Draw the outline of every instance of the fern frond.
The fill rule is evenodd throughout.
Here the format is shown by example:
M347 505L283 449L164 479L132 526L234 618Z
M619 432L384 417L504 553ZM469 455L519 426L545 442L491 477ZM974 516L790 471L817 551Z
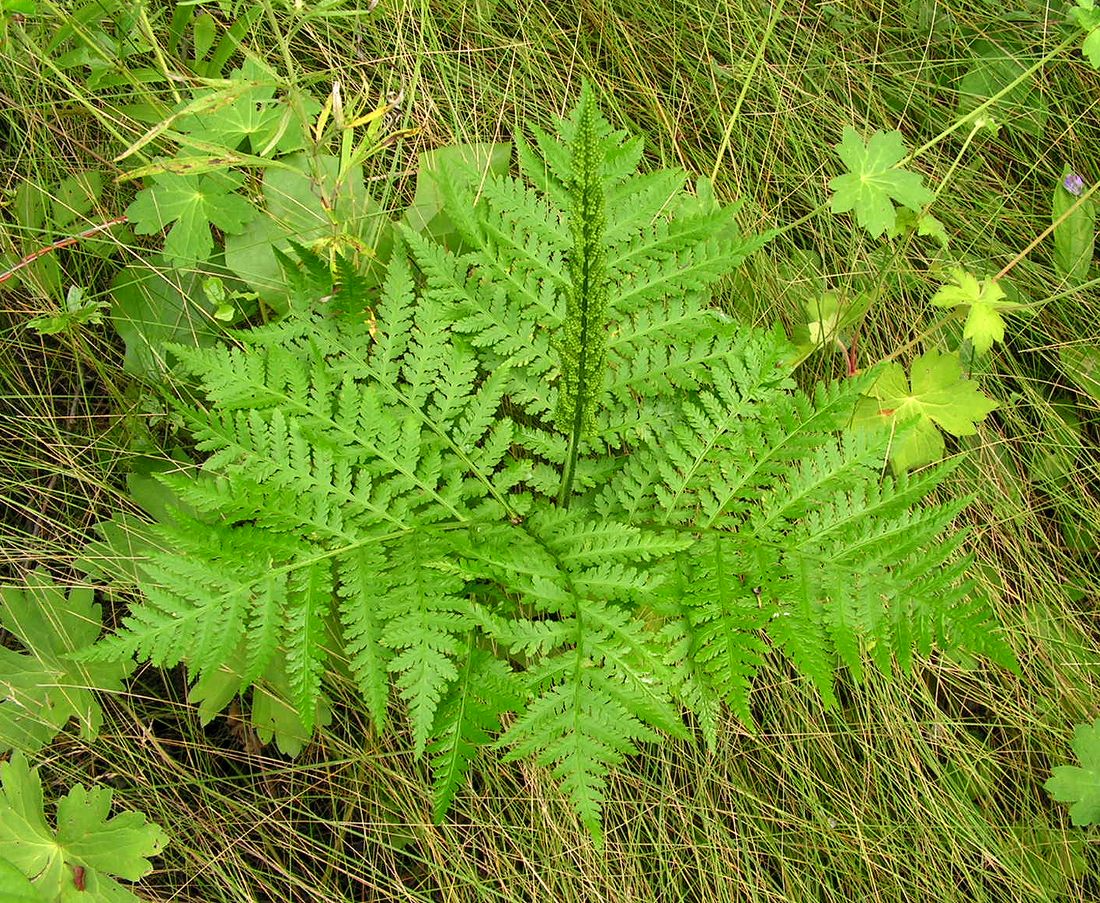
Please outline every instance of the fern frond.
M408 348L415 305L415 288L411 270L400 246L395 249L386 273L381 300L378 306L378 325L374 342L370 350L370 363L372 371L381 384L388 385L395 383L399 378L401 363Z
M244 636L247 670L257 673L270 661L272 644L277 642L285 626L286 562L301 553L301 547L255 529L229 528L193 521L180 515L175 525L156 528L151 534L165 550L139 564L146 604L132 608L120 631L96 647L95 658L115 652L138 656L162 667L171 667L185 660L197 678L229 661ZM253 632L245 629L250 623L257 628Z
M551 401L544 392L533 388L540 382L546 383L555 378L558 368L556 356L552 351L546 324L539 323L532 309L512 304L505 289L499 286L483 287L476 276L468 276L468 270L481 255L467 255L459 259L415 233L405 232L405 237L418 265L424 273L430 293L451 305L451 328L468 339L481 353L484 364L490 372L507 360L524 369L523 382L516 380L509 387L509 393L531 416L540 417L550 409ZM544 304L553 303L548 296Z
M725 702L747 727L754 725L749 704L749 695L753 679L761 666L767 649L760 634L769 621L770 606L765 610L760 587L752 585L760 562L748 560L736 536L715 532L694 545L690 556L679 557L674 576L661 592L666 601L659 609L667 616L675 616L673 635L682 638L677 654L677 665L688 678L681 693L705 726L708 740L712 747L716 739L717 724L712 700L716 697Z
M772 580L765 584L762 592L773 592L777 581L782 581L783 596L785 604L781 604L768 625L768 633L802 674L813 683L827 707L835 706L834 679L834 647L822 622L821 606L829 601L820 594L821 587L811 561L802 556L792 555L781 559L782 571L775 573Z
M938 647L978 650L1011 667L1012 655L966 574L965 533L951 531L965 500L928 504L950 467L894 478L882 472L886 441L865 433L838 439L874 373L799 393L789 374L790 346L781 332L753 332L710 308L709 291L765 238L741 237L734 207L720 206L706 179L685 192L683 172L637 173L643 145L611 128L588 89L555 135L537 129L516 143L523 180L450 169L438 183L464 251L455 254L404 226L381 282L302 248L285 257L291 312L278 323L230 335L231 346L174 350L179 374L191 378L181 408L203 461L161 478L176 507L158 505L159 525L109 524L89 568L119 588L138 583L143 593L116 634L88 656L128 654L165 666L186 662L203 718L251 685L254 723L284 749L298 750L331 713L322 682L328 663L351 674L377 731L388 728L391 689L401 698L416 755L431 755L437 820L446 813L478 750L516 713L499 740L512 758L529 755L551 768L587 828L597 837L608 774L642 743L684 733L681 706L687 705L713 748L725 706L751 727L750 689L769 648L778 648L831 704L838 667L861 679L868 663L887 673Z
M476 184L476 198L471 187L465 190L469 180L452 178L444 192L446 209L450 211L459 208L471 211L477 201L483 205L473 219L476 231L465 238L467 242L482 250L479 262L488 275L507 287L513 303L532 310L545 326L560 320L563 313L558 302L558 293L568 287L569 279L564 262L571 240L566 216L545 197L541 196L518 180L507 177L488 176Z
M328 653L325 647L326 624L333 592L331 568L329 561L312 561L292 571L287 600L287 611L284 635L286 650L285 664L291 697L307 734L312 733L317 702L321 693L321 683Z
M549 660L534 676L540 682L549 677L548 685L501 737L497 745L509 748L508 761L533 755L542 766L550 768L584 824L597 843L602 839L601 810L606 791L608 773L638 751L637 743L656 741L660 735L636 713L640 703L635 694L609 669L590 664L577 650Z
M508 666L477 645L472 633L466 647L461 670L448 695L438 709L431 743L428 748L431 759L434 792L433 815L437 824L442 822L453 801L455 795L479 749L489 745L501 729L501 715L516 709L523 703L517 676Z
M609 186L607 192L607 218L606 241L610 248L622 246L660 217L667 216L671 206L682 190L687 176L682 170L659 170L651 173L637 174L616 185Z
M641 244L629 243L619 255L609 254L607 264L609 277L619 286L615 306L624 314L629 314L650 303L688 292L703 292L740 263L753 247L750 242L721 240L713 238L715 230L726 228L731 224L731 214L727 208L685 224L660 220L648 229Z

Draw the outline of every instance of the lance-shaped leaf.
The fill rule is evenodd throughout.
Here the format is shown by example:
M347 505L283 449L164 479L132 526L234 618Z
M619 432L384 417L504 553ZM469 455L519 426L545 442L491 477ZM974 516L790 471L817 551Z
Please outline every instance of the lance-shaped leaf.
M1093 200L1080 197L1085 187L1084 179L1067 166L1053 193L1052 204L1052 213L1054 248L1053 258L1056 270L1072 288L1087 280L1094 252L1096 227L1096 206Z

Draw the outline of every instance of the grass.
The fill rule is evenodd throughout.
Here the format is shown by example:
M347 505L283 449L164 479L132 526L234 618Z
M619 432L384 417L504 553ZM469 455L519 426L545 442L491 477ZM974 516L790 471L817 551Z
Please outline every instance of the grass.
M64 735L41 759L52 788L96 780L116 788L117 805L144 811L174 838L140 893L157 901L547 900L914 901L1088 901L1100 894L1097 834L1077 829L1041 789L1052 765L1068 761L1072 725L1099 714L1100 648L1096 601L1097 403L1065 376L1058 349L1100 342L1097 281L1068 290L1058 282L1045 244L1011 271L1011 285L1039 311L1011 322L1009 342L980 373L1003 406L967 448L958 488L978 496L970 511L982 579L1021 659L1021 675L935 658L910 679L842 687L842 706L829 712L776 662L755 692L757 734L728 723L715 751L676 742L628 764L615 779L606 813L607 847L596 851L545 776L529 766L487 761L444 825L432 826L428 778L402 738L375 739L346 695L333 726L295 762L255 747L242 725L222 717L203 729L189 709L181 674L141 673L130 694L112 701L104 734L92 745ZM611 120L646 137L649 162L715 176L719 198L744 200L743 226L759 230L795 221L824 203L842 127L900 129L913 148L953 123L975 40L985 39L1028 65L1063 36L1061 20L1042 3L1019 0L1010 14L987 0L917 0L899 5L597 0L591 2L384 0L368 15L365 4L264 2L249 11L244 43L320 98L339 77L346 94L404 90L403 126L420 130L371 160L371 176L388 204L406 198L417 151L458 141L506 140L526 121L544 123L571 103L583 77L598 85ZM22 324L59 302L40 266L0 291L0 498L4 506L0 566L10 580L41 564L70 579L72 559L95 522L129 505L124 479L136 455L153 453L169 428L155 402L121 372L121 347L109 327L88 327L69 337L38 337ZM0 143L5 181L0 251L11 262L55 237L20 223L15 209L21 184L56 186L71 172L98 168L109 188L73 231L118 215L130 198L111 160L147 129L133 104L172 104L168 83L141 80L138 69L181 71L185 40L172 50L170 3L146 5L150 49L133 54L93 91L85 67L59 68L47 26L7 24L8 51L0 49ZM934 207L959 254L978 270L996 273L1050 223L1050 191L1066 162L1095 180L1095 148L1100 146L1100 79L1073 52L1044 67L1022 109L1003 110L1001 133L977 137ZM807 272L791 264L800 252L813 252L829 287L849 295L881 280L882 290L859 334L863 365L912 341L927 318L928 268L945 261L931 245L914 243L880 279L876 244L827 214L811 219L764 249L727 288L722 303L748 321L797 326ZM55 254L63 278L105 301L113 267L142 259L141 243L123 233L111 259L78 247ZM1068 480L1057 488L1033 478L1036 456L1060 447L1077 455ZM933 185L951 168L966 136L959 131L916 161ZM838 359L814 359L800 371L806 380L837 372ZM1060 403L1075 404L1082 429L1067 432L1056 414ZM1041 107L1045 117L1038 135L1015 124ZM39 10L55 26L61 11L44 2ZM108 3L81 26L111 19ZM122 47L145 27L118 30Z

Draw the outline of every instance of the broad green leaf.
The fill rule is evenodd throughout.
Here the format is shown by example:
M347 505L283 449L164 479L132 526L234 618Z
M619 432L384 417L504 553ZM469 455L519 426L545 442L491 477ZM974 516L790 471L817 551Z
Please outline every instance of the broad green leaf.
M0 709L0 753L14 748L34 752L49 744L72 718L77 718L82 738L95 739L104 718L95 692L116 692L123 689L123 681L133 670L133 662L75 664L68 656L93 645L101 631L101 612L90 588L73 587L67 597L63 589L54 585L46 573L37 570L28 576L25 587L0 586L0 625L19 640L28 651L20 653L0 645L0 688L4 688Z
M106 302L93 300L85 297L83 290L79 286L71 285L66 295L65 307L56 313L41 315L28 320L26 326L42 335L51 335L74 331L85 325L101 325L104 312L110 305Z
M148 858L159 854L167 842L167 835L138 812L123 812L108 818L113 794L111 789L75 787L57 802L56 832L47 823L43 807L42 787L37 769L31 769L22 753L17 753L0 767L0 859L5 859L29 879L43 900L72 901L86 900L135 903L139 899L110 875L136 882L153 869ZM74 881L74 868L83 869L84 894L78 890Z
M152 185L141 190L125 212L137 234L155 234L170 226L164 245L163 256L169 263L181 266L192 266L209 260L214 248L211 226L229 234L241 233L255 215L256 209L247 199L236 193L243 183L243 175L236 173L212 172L199 175L188 175L167 172L151 177Z
M910 378L906 377L904 370L896 361L887 363L870 391L857 404L852 425L857 428L892 429L908 424L909 428L899 435L891 447L891 464L899 472L934 462L943 457L945 446L940 430L956 436L976 434L976 425L999 405L982 394L975 384L963 377L961 363L957 355L932 349L912 362Z
M907 208L901 208L896 211L897 216L895 227L887 233L891 238L896 238L904 234L915 231L918 236L934 238L943 248L948 247L949 239L943 223L929 213L918 216L915 212Z
M189 134L193 139L223 146L229 150L237 150L246 140L251 153L267 155L301 150L304 143L303 117L307 119L318 108L315 100L303 96L304 108L296 112L285 97L276 100L277 75L257 58L249 55L242 66L231 73L229 81L254 84L252 88L235 94L230 103L181 117L175 124L176 130ZM216 91L206 90L205 94L216 95Z
M21 15L24 16L34 16L37 12L37 7L36 0L0 0L0 15L7 16Z
M146 377L159 377L165 370L164 348L169 344L174 343L202 346L213 344L220 333L213 318L214 310L201 290L200 275L193 272L182 272L165 268L159 258L153 257L146 265L126 267L117 274L111 284L111 320L126 346L124 369L131 374Z
M47 903L27 877L13 864L0 857L0 899L6 903Z
M1079 195L1084 186L1082 180L1067 167L1053 192L1052 205L1052 222L1059 223L1053 229L1054 247L1053 258L1056 270L1067 282L1070 287L1076 287L1087 280L1093 256L1096 230L1096 206L1091 198L1079 203Z
M1094 69L1100 70L1100 8L1096 7L1095 0L1077 0L1077 6L1070 10L1070 16L1086 33L1081 50L1082 54Z
M1082 44L1082 54L1089 62L1094 69L1100 70L1100 27L1094 27L1087 35Z
M1064 372L1078 387L1095 401L1100 403L1100 344L1076 344L1064 346L1059 349L1059 356Z
M857 222L875 238L896 228L896 203L917 213L935 197L923 184L923 176L898 168L907 153L900 132L876 132L866 144L851 126L845 126L841 143L835 147L849 172L831 179L829 186L833 193L831 209L834 214L855 210Z
M196 62L204 60L213 46L217 36L217 24L214 18L208 13L202 13L194 18L192 29L194 50L194 58Z
M1056 801L1073 803L1069 811L1073 824L1079 826L1100 823L1100 718L1091 724L1081 724L1076 727L1072 746L1080 766L1058 766L1053 769L1052 777L1045 782L1044 787Z
M80 170L53 185L40 185L28 179L20 183L9 208L20 228L11 234L18 242L12 253L0 254L0 272L8 270L25 254L29 254L87 228L90 224L85 218L93 209L102 192L102 178L99 172L92 170ZM35 289L36 293L56 301L63 295L63 278L57 254L47 253L20 269L4 287L21 283ZM81 253L107 257L116 252L120 244L110 238L118 233L120 226L115 226L98 234L82 239L77 247Z
M279 752L295 758L311 740L314 732L312 727L307 728L295 706L289 701L293 695L291 685L282 660L276 659L268 668L264 679L258 682L252 690L251 720L261 742L266 745L274 739ZM332 720L332 707L326 695L322 692L318 698L313 724L322 728L330 724Z
M464 168L474 170L479 173L500 176L507 175L511 156L511 143L479 143L457 145L424 152L419 155L414 198L404 214L404 221L412 230L420 232L453 249L457 238L454 226L444 212L444 199L439 180L444 171L456 172Z
M1009 38L1001 38L996 41L978 39L971 44L972 63L958 84L958 114L964 116L1008 86L1026 71L1029 65L1014 56ZM986 115L994 117L999 124L1039 137L1042 133L1048 114L1046 103L1031 81L1025 81L1010 91L986 111Z
M363 268L380 277L382 263L387 258L392 241L390 221L381 207L366 190L361 167L353 167L340 179L340 159L330 156L308 158L304 155L294 155L283 160L293 169L268 169L263 178L264 213L258 216L239 234L228 236L226 242L226 265L278 310L286 310L287 289L275 251L289 252L292 242L309 247L325 258L336 253L360 258Z
M963 337L971 342L978 355L987 353L995 342L1004 342L1005 325L1000 312L1020 308L1020 304L1006 300L1006 294L997 282L989 278L980 281L966 270L954 269L949 283L940 288L930 301L933 305L943 308L953 308L960 305L968 306L969 310L963 331Z
M825 292L817 298L810 301L805 305L805 309L810 342L817 348L832 345L837 341L842 313L838 304L838 298L836 292Z
M30 254L54 240L47 214L50 208L50 198L46 189L27 179L19 185L10 208L20 228L18 234L20 247L11 254L0 255L0 272L12 268L24 254ZM33 290L36 294L46 298L57 299L62 295L62 277L56 254L47 254L22 267L4 287L22 285Z
M76 220L87 215L93 208L102 194L102 175L96 170L84 170L72 174L61 181L52 191L51 198L52 225L56 229L68 228Z
M289 701L290 686L284 667L278 660L268 666L263 679L256 682L252 691L249 712L249 722L261 743L267 745L273 740L281 753L295 758L312 739L313 730L307 730L294 706ZM188 694L188 702L197 705L200 723L207 724L227 707L233 698L242 692L242 679L247 667L243 647L239 647L233 654L230 661L220 669L208 671L195 682ZM315 714L315 724L324 727L332 722L332 706L323 693L319 698Z

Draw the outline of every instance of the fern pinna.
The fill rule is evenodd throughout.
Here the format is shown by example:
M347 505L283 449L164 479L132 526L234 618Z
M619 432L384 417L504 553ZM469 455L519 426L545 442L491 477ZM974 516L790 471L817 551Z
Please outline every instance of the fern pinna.
M350 673L379 732L387 728L397 696L417 753L431 756L439 817L444 815L479 748L489 743L550 767L587 827L597 835L608 773L642 744L684 733L683 710L692 710L712 745L723 705L749 724L752 677L775 646L830 700L838 664L859 676L867 659L885 673L938 646L968 648L1007 663L1012 657L966 578L961 534L949 532L962 503L924 504L949 467L895 479L882 475L888 437L840 433L865 382L859 378L819 388L811 398L795 389L784 363L790 353L783 336L745 328L707 306L711 288L761 242L739 235L733 208L717 204L705 180L687 192L682 172L637 173L643 145L610 128L587 89L556 137L534 128L534 141L517 140L520 179L451 171L442 182L461 246L447 249L406 228L378 298L358 290L354 273L332 273L306 249L288 270L296 301L284 321L236 335L233 347L174 349L180 377L199 383L203 401L183 404L203 463L162 478L180 507L145 532L137 575L143 597L96 656L132 655L164 667L184 662L201 688L221 674L221 701L258 683L284 688L307 735L324 705L326 669Z

